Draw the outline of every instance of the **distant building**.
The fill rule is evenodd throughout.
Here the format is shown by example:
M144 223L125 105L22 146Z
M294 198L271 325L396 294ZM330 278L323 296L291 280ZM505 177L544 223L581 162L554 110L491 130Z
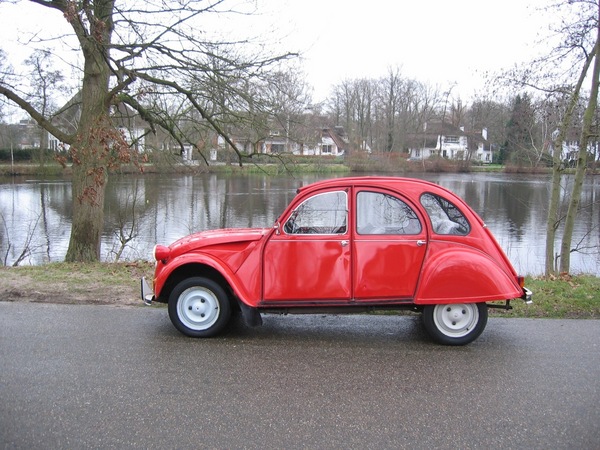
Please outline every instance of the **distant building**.
M290 153L298 155L341 156L346 153L349 148L349 143L342 126L333 128L325 127L318 130L315 137L311 138L312 144L307 142L300 142L287 136L284 130L272 130L267 137L254 142L248 137L239 135L232 138L238 150L250 153L254 149L260 153L269 154L275 154ZM220 147L225 148L225 141L222 138L218 140Z
M567 134L562 144L561 155L561 161L567 166L574 167L576 164L579 156L581 129L579 128L571 128ZM600 158L600 144L597 135L593 135L588 143L587 150L590 155L592 155L592 161L598 161ZM557 129L552 134L552 139L546 143L546 147L549 157L553 157L554 153L554 143L558 136L559 130Z
M130 107L122 102L117 105L110 106L110 116L116 128L122 132L127 143L133 148L140 152L144 152L146 148L145 138L150 127L148 123L141 119L138 113ZM52 120L54 125L66 133L73 134L77 129L81 115L81 93L78 93L57 112ZM68 145L61 142L55 137L49 134L48 141L48 148L55 151L68 149Z
M0 148L29 149L39 149L42 145L42 134L41 127L32 119L24 119L15 124L2 124L0 131Z
M325 127L316 129L306 124L296 125L296 130L291 133L282 128L275 128L269 131L262 130L264 137L260 137L261 131L249 128L228 130L229 137L238 151L245 153L281 154L288 153L299 155L341 156L349 152L349 143L343 127ZM180 154L183 160L190 161L195 159L194 152L199 150L206 154L211 161L220 160L219 156L229 145L223 137L205 128L191 130L189 140L181 145L158 127L156 134L149 133L150 125L140 117L138 113L126 104L122 103L111 107L110 114L114 124L122 133L128 143L140 153L151 149L159 151L175 151ZM64 132L71 134L76 131L81 115L81 92L59 109L52 122ZM54 151L69 149L67 145L50 135L48 147ZM186 123L193 123L193 119L188 119Z
M349 143L343 127L338 126L333 128L322 128L320 131L320 139L317 140L317 144L313 147L305 147L302 154L307 155L339 156L343 156L349 148Z
M422 133L411 134L408 138L408 146L409 158L412 160L421 160L433 157L440 157L455 160L465 160L478 161L484 163L491 163L493 159L491 145L488 139L486 127L477 132L466 132L463 127L457 127L445 122L433 122L431 123L426 123Z

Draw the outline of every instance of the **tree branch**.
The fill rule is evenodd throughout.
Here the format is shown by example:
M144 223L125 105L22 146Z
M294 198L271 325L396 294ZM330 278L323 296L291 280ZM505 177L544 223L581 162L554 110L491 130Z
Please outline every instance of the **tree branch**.
M231 146L238 156L238 161L241 168L242 165L242 159L245 155L237 149L236 145L229 136L216 121L212 119L210 115L206 111L196 100L193 93L189 90L184 88L175 82L164 80L145 74L138 73L138 76L143 79L152 83L169 87L184 95L190 103L203 119L207 121L219 135L223 137L227 143Z
M0 94L4 95L8 99L16 104L25 111L44 129L61 141L67 144L74 144L75 136L64 132L57 127L49 120L40 113L27 101L11 90L0 84Z

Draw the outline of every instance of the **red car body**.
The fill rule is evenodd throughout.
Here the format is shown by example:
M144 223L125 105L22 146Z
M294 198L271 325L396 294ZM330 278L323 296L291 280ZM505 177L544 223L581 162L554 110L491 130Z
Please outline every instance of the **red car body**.
M194 277L211 280L223 290L231 307L239 306L248 323L260 323L260 312L306 312L326 309L338 312L354 312L359 310L405 308L429 313L434 339L445 344L466 344L480 335L487 319L486 301L507 301L503 307L510 308L508 300L519 298L530 300L531 295L484 222L462 199L443 187L423 180L391 177L355 177L326 180L300 188L297 195L272 228L252 229L228 229L200 232L183 238L168 246L157 246L155 250L156 268L153 282L154 296L145 289L144 298L166 303L177 303L181 292L174 299L173 293L179 283ZM173 304L171 318L178 329L191 336L211 336L225 325L219 323L216 330L202 326L203 317L183 317L200 304L186 285L187 310ZM470 324L462 323L456 315L469 316ZM438 325L448 329L440 336L435 336ZM215 307L222 308L222 300ZM462 328L458 334L452 330Z

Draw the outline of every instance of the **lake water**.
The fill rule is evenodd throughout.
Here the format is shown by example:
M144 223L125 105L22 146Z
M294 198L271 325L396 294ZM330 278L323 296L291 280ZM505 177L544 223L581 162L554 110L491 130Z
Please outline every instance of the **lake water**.
M103 260L114 260L120 246L119 229L134 238L125 245L121 260L151 259L152 248L157 243L167 244L191 232L224 227L270 227L293 197L298 187L324 177L320 175L270 177L260 175L234 176L211 174L194 175L148 175L112 177L107 188L105 211L105 229L102 242ZM485 221L519 272L530 275L543 274L544 268L545 232L550 183L549 176L477 173L473 174L418 174L413 176L430 180L450 189L465 199ZM0 258L11 265L28 246L32 251L21 264L35 264L63 260L68 246L71 222L71 185L69 180L17 179L0 179ZM572 253L572 273L589 273L600 275L600 204L600 177L587 177L572 245L578 244L582 251ZM563 182L568 187L572 181L572 177L564 177Z

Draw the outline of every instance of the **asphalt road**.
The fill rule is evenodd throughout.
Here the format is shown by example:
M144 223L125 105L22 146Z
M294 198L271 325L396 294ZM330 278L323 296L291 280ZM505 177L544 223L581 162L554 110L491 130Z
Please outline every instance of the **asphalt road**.
M186 339L171 326L165 308L58 305L0 302L0 449L113 448L262 448L430 448L600 449L600 321L491 319L484 334L470 346L456 348L433 345L422 332L418 318L395 316L266 316L263 328L249 329L238 323L224 336L206 340Z

